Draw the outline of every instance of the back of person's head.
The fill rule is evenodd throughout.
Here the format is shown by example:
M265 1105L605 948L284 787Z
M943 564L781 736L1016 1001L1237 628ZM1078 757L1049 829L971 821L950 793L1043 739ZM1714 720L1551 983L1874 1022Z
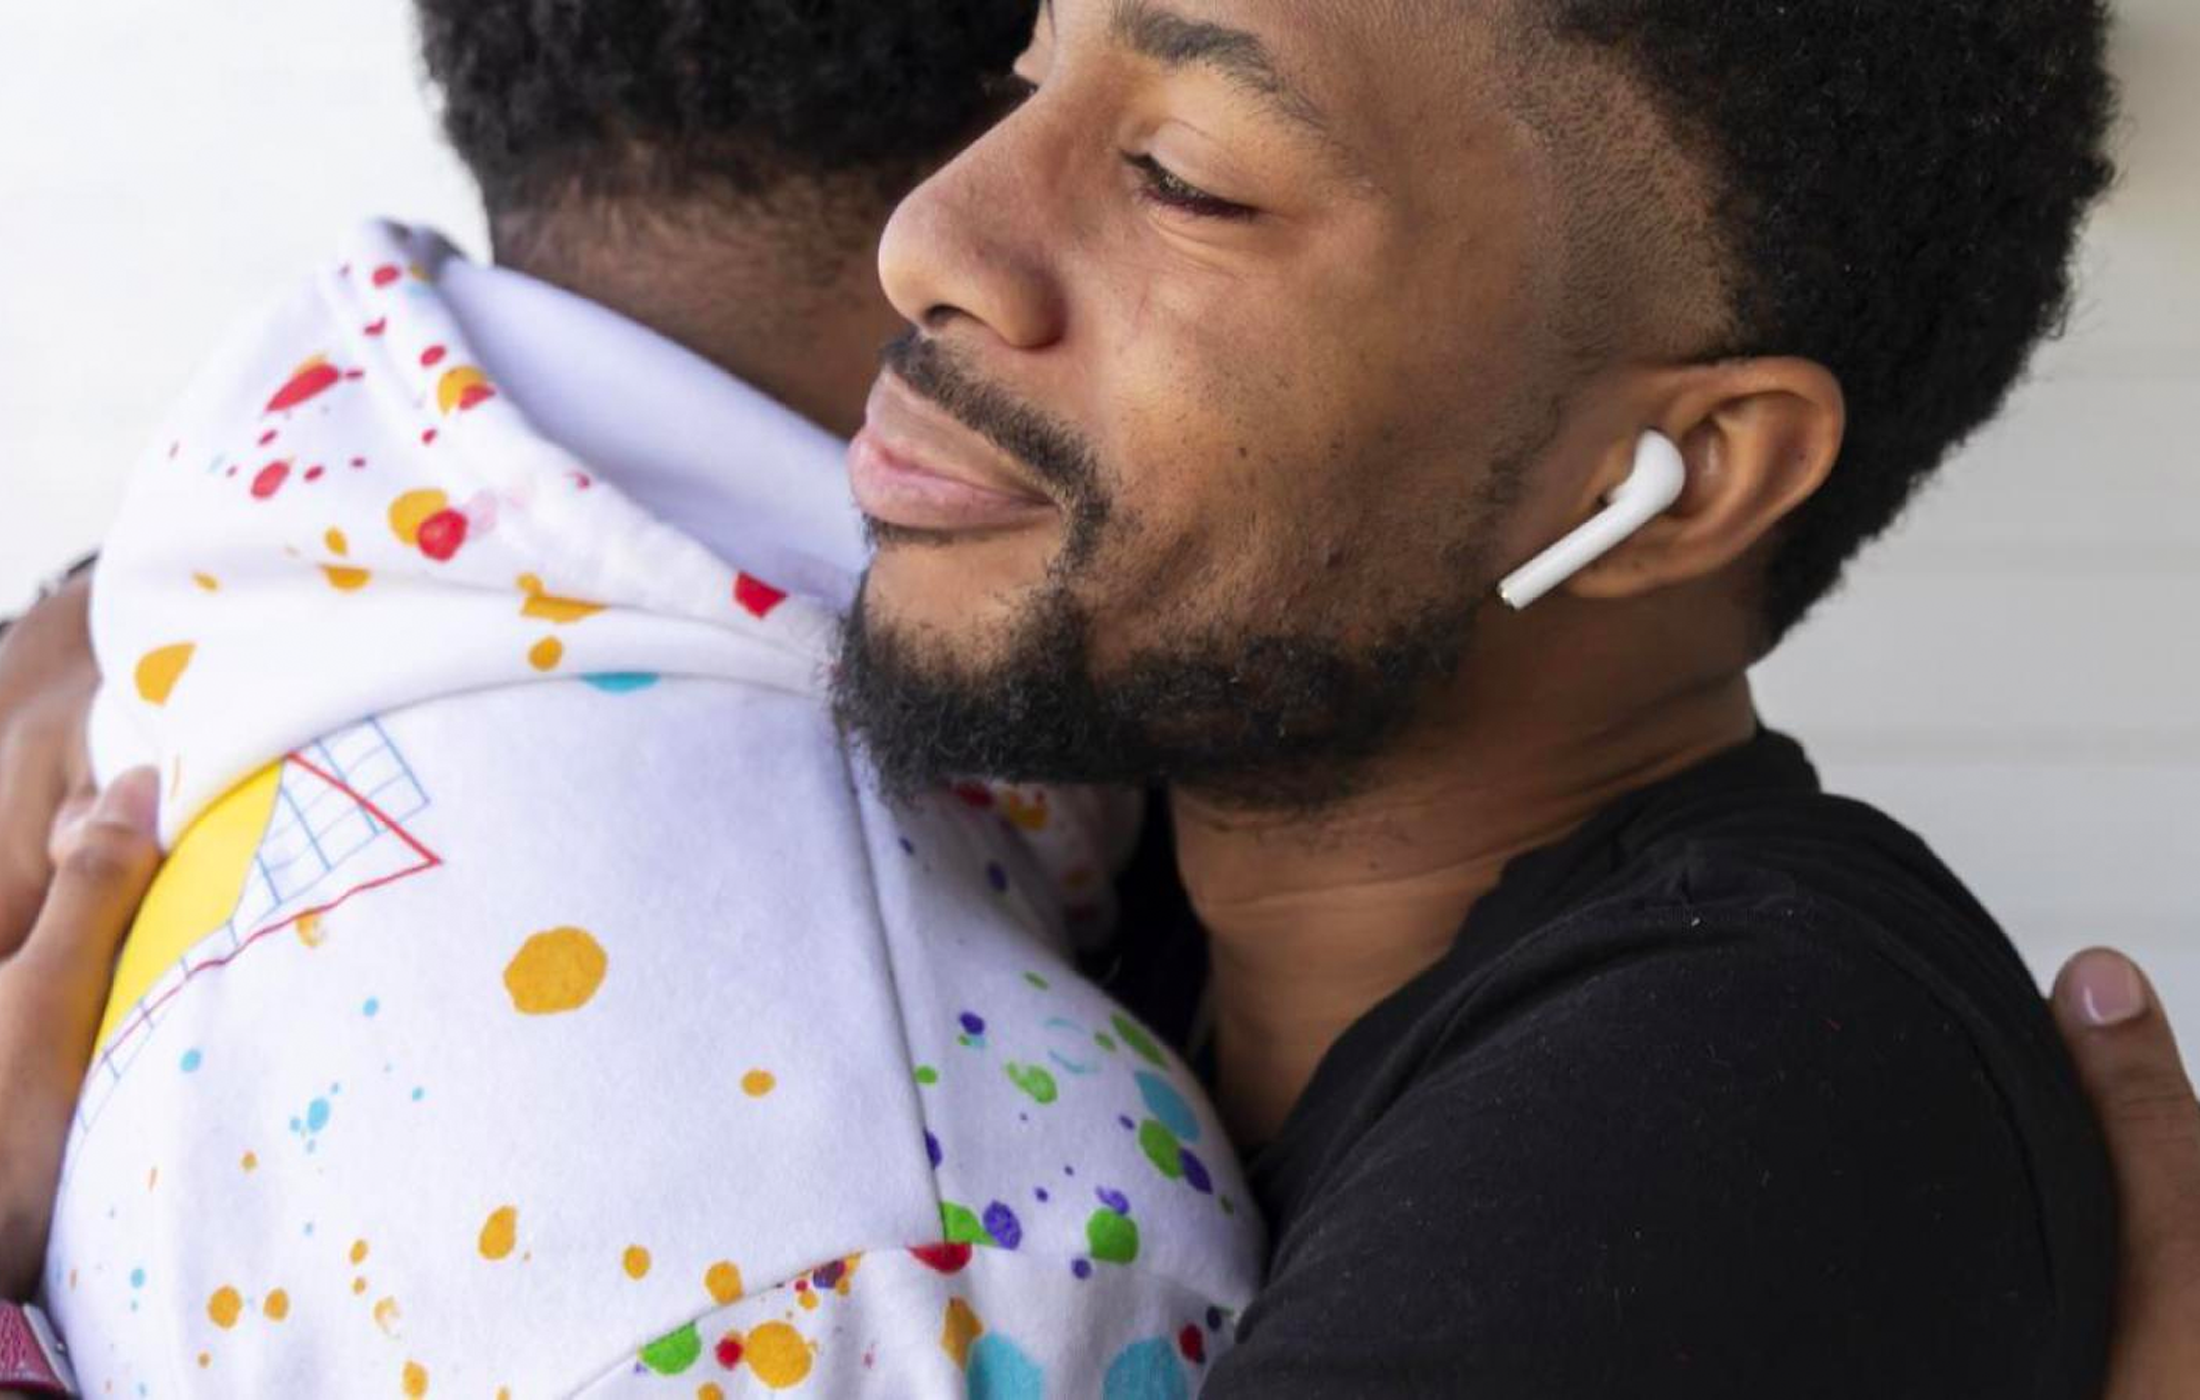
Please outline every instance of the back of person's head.
M417 0L428 77L442 93L444 130L477 179L493 222L576 204L638 207L697 201L770 201L794 185L831 183L891 200L976 131L998 103L997 84L1031 34L1034 0L611 0Z

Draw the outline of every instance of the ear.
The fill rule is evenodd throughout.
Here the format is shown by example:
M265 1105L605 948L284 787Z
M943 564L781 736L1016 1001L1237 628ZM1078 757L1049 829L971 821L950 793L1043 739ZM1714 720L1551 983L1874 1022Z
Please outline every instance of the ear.
M1846 424L1845 398L1834 374L1819 364L1798 358L1761 358L1689 367L1660 375L1645 424L1665 432L1681 448L1689 473L1683 496L1664 514L1567 584L1579 597L1611 599L1635 596L1714 575L1744 555L1823 485L1839 454ZM1624 479L1633 455L1633 443L1613 454L1616 470L1601 485L1607 493Z

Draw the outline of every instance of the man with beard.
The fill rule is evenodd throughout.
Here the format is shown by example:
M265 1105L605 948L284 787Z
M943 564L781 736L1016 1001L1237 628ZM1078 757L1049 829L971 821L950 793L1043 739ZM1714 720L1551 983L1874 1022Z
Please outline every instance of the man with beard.
M963 772L1063 781L1167 781L1187 910L1173 927L1139 923L1121 985L1192 989L1176 1025L1212 1027L1203 1049L1277 1235L1273 1274L1209 1394L2089 1396L2098 1393L2114 1257L2111 1189L2099 1140L2046 1010L2000 930L1918 840L1872 809L1824 794L1799 747L1759 726L1746 677L1957 442L1993 414L2062 306L2081 218L2108 179L2104 11L2092 0L1887 7L1557 0L1308 7L1263 0L1053 0L1022 64L1030 99L900 207L881 252L885 286L915 330L892 349L850 460L880 547L846 636L839 705L891 781L914 789ZM1533 607L1500 605L1505 579L1620 493L1663 438L1685 466L1669 509Z

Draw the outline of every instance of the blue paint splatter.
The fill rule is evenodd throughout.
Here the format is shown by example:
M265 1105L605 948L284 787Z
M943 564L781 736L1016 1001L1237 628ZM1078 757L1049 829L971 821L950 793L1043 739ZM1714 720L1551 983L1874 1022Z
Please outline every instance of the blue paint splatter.
M192 1073L198 1070L202 1062L202 1055L200 1050L196 1048L186 1050L180 1060L181 1071L185 1073Z
M628 672L624 673L603 673L587 675L582 678L587 684L604 693L613 695L628 694L648 689L658 684L662 677L654 673Z
M305 1130L309 1133L318 1133L327 1126L331 1113L331 1106L325 1098L316 1098L309 1104L305 1119Z
M1003 1202L995 1201L986 1208L982 1220L987 1232L999 1247L1005 1250L1014 1251L1020 1246L1023 1238L1023 1230L1020 1221L1011 1208Z
M1189 1400L1189 1384L1168 1340L1156 1338L1134 1344L1123 1351L1108 1368L1103 1381L1102 1400Z
M1213 1194L1213 1185L1211 1175L1203 1162L1189 1148L1179 1147L1179 1159L1186 1182L1202 1194Z
M998 1333L988 1332L976 1340L969 1350L965 1393L968 1400L1041 1400L1044 1390L1044 1377L1040 1367L1012 1342Z
M989 886L998 894L1005 894L1009 888L1009 878L1005 869L999 863L988 863L986 874Z
M942 1149L935 1135L927 1129L924 1134L928 1157L931 1165L936 1168L942 1165L943 1159Z
M959 1022L965 1033L974 1036L982 1035L987 1027L983 1018L971 1012L966 1012L960 1014Z
M1100 1203L1117 1214L1126 1216L1130 1214L1130 1205L1126 1196L1119 1191L1104 1187L1096 1188L1095 1194Z
M424 1097L425 1091L423 1087L415 1087L410 1096L412 1101L417 1102L421 1101Z
M1093 1267L1088 1259L1080 1257L1072 1260L1071 1269L1074 1276L1080 1280L1089 1279L1093 1271Z
M362 1015L371 1018L378 1014L380 1007L378 998L369 997L364 1003L362 1009Z
M132 1289L141 1288L145 1285L146 1278L145 1270L141 1267L132 1269L129 1280Z
M1196 1142L1200 1139L1202 1129L1198 1117L1186 1101L1166 1079L1148 1071L1141 1071L1135 1076L1147 1111L1182 1142Z

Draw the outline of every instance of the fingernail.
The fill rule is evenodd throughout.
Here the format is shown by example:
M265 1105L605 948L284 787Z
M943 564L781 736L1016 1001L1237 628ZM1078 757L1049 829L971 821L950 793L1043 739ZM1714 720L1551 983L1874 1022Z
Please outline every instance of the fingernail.
M2137 1019L2149 1009L2146 987L2135 966L2121 955L2106 951L2087 953L2074 963L2067 988L2083 1021L2096 1028L2112 1028Z
M120 775L101 792L91 814L91 820L101 823L125 826L150 836L157 831L160 789L158 772L150 768L137 768Z

